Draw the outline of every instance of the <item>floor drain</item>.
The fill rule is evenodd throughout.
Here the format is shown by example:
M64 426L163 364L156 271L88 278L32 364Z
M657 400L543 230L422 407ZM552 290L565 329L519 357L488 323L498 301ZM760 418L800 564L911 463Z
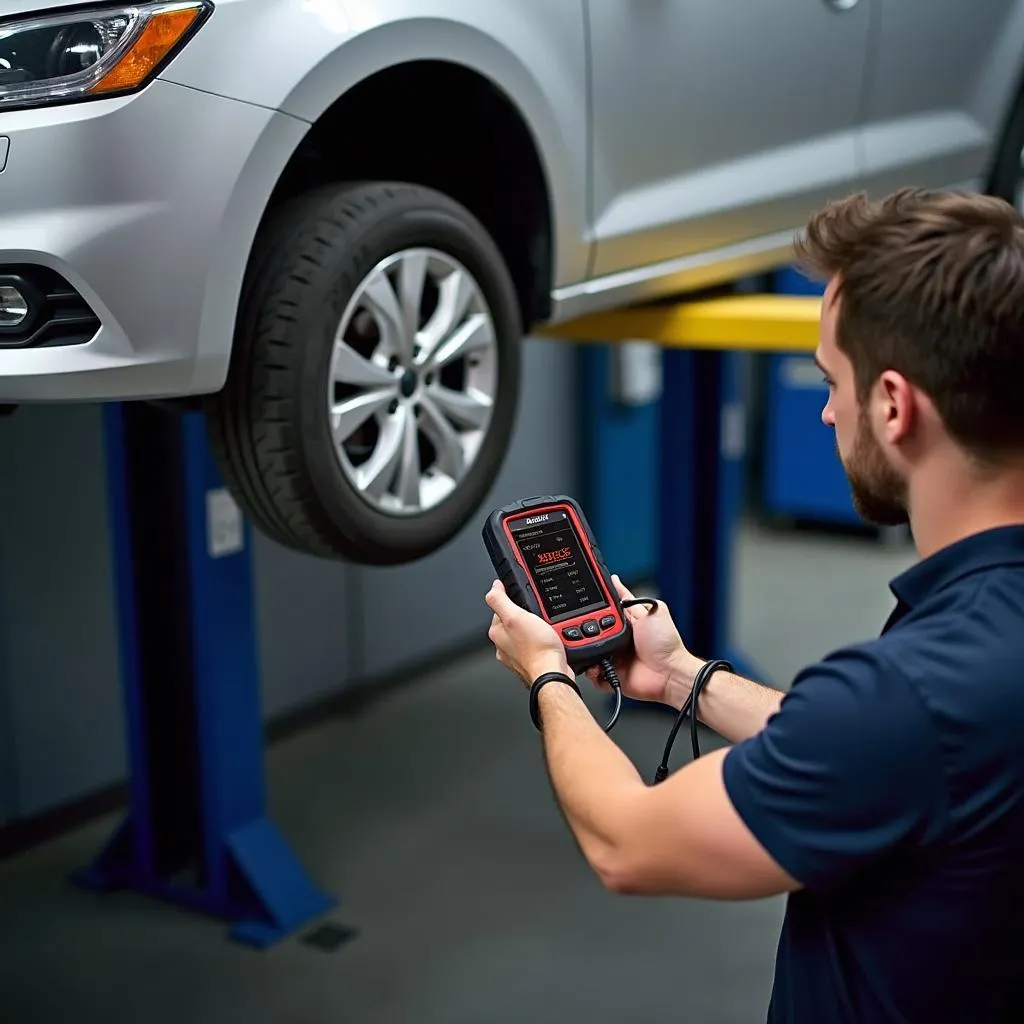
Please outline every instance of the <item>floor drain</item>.
M302 943L325 952L331 952L354 939L358 933L355 929L337 924L329 923L323 925L308 933L302 939Z

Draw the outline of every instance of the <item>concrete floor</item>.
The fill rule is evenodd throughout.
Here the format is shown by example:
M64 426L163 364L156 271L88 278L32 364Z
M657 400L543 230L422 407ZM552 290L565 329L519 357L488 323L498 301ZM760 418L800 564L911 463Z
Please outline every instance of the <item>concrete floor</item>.
M0 1020L5 1024L382 1024L658 1024L670 1020L731 1024L764 1020L782 905L778 899L737 905L614 897L602 891L580 858L551 798L523 693L486 651L459 661L353 717L333 720L270 751L269 780L274 818L313 875L342 901L328 919L358 930L353 941L327 953L293 938L262 954L228 943L222 926L128 894L99 897L72 888L65 879L107 838L113 818L91 826L0 866ZM913 559L910 547L893 549L862 540L775 535L748 528L739 539L735 638L772 681L783 686L802 664L836 645L877 632L891 605L885 582ZM661 713L629 711L614 734L646 776L654 770L671 719Z

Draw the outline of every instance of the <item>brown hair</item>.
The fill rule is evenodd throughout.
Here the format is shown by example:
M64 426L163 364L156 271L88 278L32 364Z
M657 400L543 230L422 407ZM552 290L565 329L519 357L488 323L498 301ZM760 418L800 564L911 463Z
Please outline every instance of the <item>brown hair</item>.
M977 459L988 463L1024 453L1024 221L1011 205L992 196L904 189L874 203L861 193L830 204L812 217L796 246L797 262L813 277L826 280L836 277L841 298L837 321L837 343L853 364L859 400L864 401L883 370L896 370L930 397L952 438Z

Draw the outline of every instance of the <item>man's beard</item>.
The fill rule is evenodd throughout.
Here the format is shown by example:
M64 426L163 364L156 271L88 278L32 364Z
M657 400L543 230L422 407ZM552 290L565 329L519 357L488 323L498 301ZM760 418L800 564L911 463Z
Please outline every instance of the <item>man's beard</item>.
M836 447L851 489L853 504L859 515L868 522L878 526L899 526L908 523L906 483L888 462L870 430L866 417L862 414L859 418L857 432L849 459L844 460Z

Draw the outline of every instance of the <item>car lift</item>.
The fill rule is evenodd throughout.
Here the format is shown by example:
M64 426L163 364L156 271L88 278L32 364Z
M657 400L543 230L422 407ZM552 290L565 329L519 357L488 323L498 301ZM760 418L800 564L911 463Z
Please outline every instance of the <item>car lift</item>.
M577 319L546 328L538 336L587 343L608 343L644 340L662 347L662 399L659 404L660 428L657 585L689 647L700 656L726 657L743 675L759 674L729 636L733 533L742 487L742 470L729 411L735 407L739 391L734 364L723 357L733 352L813 351L817 344L821 298L778 294L734 294L718 298L627 308Z
M95 860L75 880L97 892L128 888L231 922L234 939L262 949L285 937L331 907L334 901L315 886L267 815L257 637L247 528L221 481L199 412L171 412L142 402L106 407L108 474L130 780L127 816ZM739 468L723 457L723 409L736 385L723 370L721 357L727 350L773 351L815 347L820 299L761 294L630 309L561 324L538 335L575 341L648 339L664 347L660 472L661 494L659 588L693 650L718 655L731 648L727 634L732 514L739 488Z
M258 648L247 529L234 502L224 489L207 442L202 413L170 411L141 403L107 406L105 420L109 495L130 780L127 817L93 864L75 877L81 885L99 891L128 888L233 922L233 938L255 947L269 946L331 907L333 901L314 887L266 813Z

